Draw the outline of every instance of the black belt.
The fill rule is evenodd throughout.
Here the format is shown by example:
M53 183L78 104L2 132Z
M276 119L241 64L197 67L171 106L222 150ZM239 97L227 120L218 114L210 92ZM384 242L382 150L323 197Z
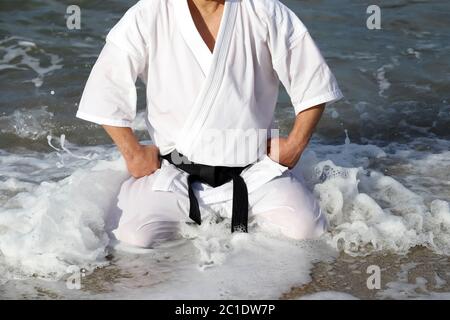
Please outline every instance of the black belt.
M198 201L195 196L193 191L192 184L197 181L207 184L215 188L233 180L233 200L232 213L231 232L238 231L248 232L247 224L248 222L248 191L244 180L240 175L243 170L248 167L237 167L211 166L199 164L191 162L185 157L176 151L161 157L175 166L189 174L187 181L188 183L188 191L190 203L189 217L199 225L201 224L201 216Z

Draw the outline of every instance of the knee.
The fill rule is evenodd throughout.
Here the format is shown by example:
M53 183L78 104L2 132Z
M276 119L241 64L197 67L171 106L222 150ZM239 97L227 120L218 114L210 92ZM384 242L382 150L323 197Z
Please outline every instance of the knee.
M116 238L120 241L129 245L138 247L143 248L149 248L153 245L153 241L152 236L136 229L135 227L128 225L123 225L125 226L120 226L115 230L113 232Z
M151 248L163 241L166 241L175 238L178 230L178 223L165 221L159 222L153 222L140 226L136 226L136 224L128 224L120 226L114 231L114 233L117 239L127 244L138 247L145 248Z
M283 178L273 180L270 188L271 192L256 210L262 213L261 217L264 224L273 228L287 237L299 240L316 238L323 234L327 228L327 221L325 216L321 211L318 203L310 191L304 185L302 182L291 175ZM266 212L264 206L276 208Z
M297 240L315 239L319 237L326 231L327 227L327 222L323 214L319 211L318 215L302 215L292 214L295 215L284 224L282 230L284 235L290 238Z
M320 237L327 229L328 225L326 217L322 211L319 204L313 196L303 189L301 201L293 201L291 204L292 211L288 212L285 227L285 234L291 238L300 240L307 239L314 239Z
M319 206L318 205L310 208L289 208L280 209L262 214L260 222L265 229L271 229L282 234L287 237L297 240L315 239L321 236L327 229L327 221Z

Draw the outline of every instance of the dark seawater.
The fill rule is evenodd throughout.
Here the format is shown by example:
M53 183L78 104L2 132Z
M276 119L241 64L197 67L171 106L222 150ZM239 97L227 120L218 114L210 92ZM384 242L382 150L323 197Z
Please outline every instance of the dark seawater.
M365 25L367 1L285 1L287 5L295 11L309 29L336 75L346 98L337 104L325 115L318 132L326 141L339 142L343 140L344 128L348 130L353 141L376 141L383 144L395 141L406 143L417 137L448 138L450 134L449 118L450 78L450 36L448 31L450 26L450 3L446 1L382 1L382 30L368 30ZM1 149L22 147L41 150L46 148L46 133L59 134L64 133L75 143L82 145L104 143L109 141L98 127L73 118L86 80L99 52L103 45L106 33L135 1L15 1L1 0L0 5L0 82ZM65 11L68 4L78 4L82 10L82 29L69 31L66 26ZM35 116L43 118L39 128L29 124L29 128L14 125L19 119L7 118L18 111L24 119L33 109ZM288 97L282 95L280 99L279 117L288 128L292 118ZM32 47L20 45L21 41L31 41L36 45ZM141 89L140 109L146 107ZM50 115L44 112L53 113L50 121L46 121Z
M382 11L382 30L368 30L366 25L368 1L332 0L285 0L285 4L295 11L309 29L337 78L345 98L327 109L311 144L310 151L303 159L308 185L321 200L321 204L329 216L331 229L325 240L336 251L358 256L373 251L403 254L416 246L426 246L432 254L447 256L450 252L450 210L450 12L450 1L423 1L417 0L377 1ZM0 0L0 273L0 284L9 285L10 294L0 288L0 296L34 297L35 293L8 281L12 278L34 275L60 278L68 265L109 265L119 278L131 270L126 256L117 255L111 262L101 222L105 203L94 205L86 199L96 192L98 198L114 201L115 189L126 174L117 159L118 154L100 126L74 118L84 85L109 30L135 1L119 0L108 1ZM282 132L287 133L293 122L293 111L284 89L280 94L277 116ZM72 4L79 5L82 11L82 30L67 30L65 9ZM221 256L223 244L228 243L224 234L218 248L196 245L197 250L213 257ZM68 235L54 226L62 221L73 228L85 227L92 232ZM292 283L307 282L310 265L292 265L306 275L290 278ZM289 244L273 247L280 255L280 261L288 261ZM140 112L135 128L143 140L148 139ZM145 109L143 84L138 84L140 111ZM275 285L274 296L290 287L268 282L268 286ZM301 259L316 259L307 249ZM130 260L141 266L148 262L134 257ZM160 270L161 274L175 272L168 267ZM231 289L220 297L234 296ZM71 246L73 254L65 252L66 246ZM102 276L97 273L95 281L102 282ZM386 217L377 221L381 211ZM151 291L143 296L154 296ZM48 138L57 150L49 145Z

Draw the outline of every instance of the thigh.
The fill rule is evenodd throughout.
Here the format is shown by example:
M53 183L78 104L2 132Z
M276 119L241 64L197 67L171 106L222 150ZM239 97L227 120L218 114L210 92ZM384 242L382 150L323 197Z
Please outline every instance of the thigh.
M188 198L177 192L153 190L153 182L157 177L158 171L154 174L137 179L133 178L127 179L122 185L118 197L118 207L123 211L121 221L124 222L131 220L166 221L180 221L185 218L188 205Z
M116 227L112 232L117 239L132 245L143 247L149 247L157 242L174 238L178 233L180 223L186 221L187 198L175 192L157 191L152 190L153 182L156 176L155 174L137 179L131 178L124 182L118 196L118 208L121 213Z
M327 229L327 223L325 215L323 214L317 201L313 195L304 184L301 180L297 179L291 172L287 172L281 176L272 180L250 195L250 213L262 228L280 232L289 237L297 239L304 239L315 238L321 235Z

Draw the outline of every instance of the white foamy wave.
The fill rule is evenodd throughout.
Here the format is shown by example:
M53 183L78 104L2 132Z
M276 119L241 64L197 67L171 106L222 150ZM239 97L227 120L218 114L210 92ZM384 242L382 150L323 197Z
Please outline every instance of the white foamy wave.
M379 96L381 97L385 97L387 96L383 93L386 91L391 87L391 83L389 81L386 76L386 71L389 70L393 69L395 67L391 64L386 64L388 65L384 65L377 70L376 75L379 87Z
M450 254L450 216L449 203L441 200L435 200L428 204L425 203L424 198L410 190L393 178L367 168L370 162L370 158L386 156L382 150L373 146L363 146L348 143L343 146L326 146L317 148L317 153L321 154L319 159L314 151L305 156L303 170L305 177L319 199L321 207L327 214L330 224L330 231L325 237L326 241L334 248L352 255L364 255L377 251L388 251L398 253L405 253L410 249L416 246L425 246L439 253ZM335 149L340 148L340 152ZM320 160L324 158L329 160Z
M385 92L391 87L391 84L389 80L386 75L386 71L387 72L394 69L395 67L399 65L399 62L397 57L391 57L391 59L392 63L389 63L382 66L376 71L376 78L378 83L379 89L379 96L385 98L386 96Z
M132 258L119 245L115 263L122 270L141 272L154 272L154 277L144 280L136 274L140 282L148 281L148 290L126 293L162 299L169 294L186 298L195 291L197 298L204 287L205 297L238 297L273 298L289 289L292 284L301 284L309 281L309 273L314 261L329 258L340 250L353 255L362 255L377 251L403 253L418 245L426 246L438 253L450 254L450 211L447 201L437 200L427 203L422 196L412 191L393 178L369 169L373 161L391 156L380 148L372 145L356 145L346 138L346 144L337 146L312 144L309 152L303 156L301 170L308 185L313 189L329 219L330 229L321 242L299 242L260 232L257 225L251 225L251 234L229 235L229 221L218 219L203 223L200 227L184 226L182 230L183 239L190 239L184 245L147 251L145 255ZM68 266L75 265L90 269L107 264L106 255L110 252L105 217L116 204L116 196L122 182L128 175L118 153L112 146L76 147L65 142L65 146L72 153L62 153L60 140L53 144L65 158L64 167L55 166L60 159L56 152L47 155L37 154L33 157L21 157L23 162L17 162L17 156L5 153L0 154L1 166L0 192L3 198L0 208L0 267L6 277L35 275L58 278L66 274ZM269 278L257 270L264 270L275 261L275 265ZM212 292L205 289L212 283L223 289ZM166 256L177 257L164 264ZM270 290L259 290L260 286L273 288ZM333 251L320 249L324 244ZM250 290L243 293L244 286ZM237 273L239 284L235 281Z
M9 69L24 70L33 70L37 76L29 81L33 83L37 87L42 86L45 76L50 73L63 67L62 63L62 58L55 54L49 53L37 46L34 42L18 37L8 37L0 41L0 57L3 56L0 60L0 71ZM48 60L48 66L42 66L44 60Z
M109 241L104 224L104 214L110 210L111 205L116 203L115 198L122 180L127 176L121 160L114 161L99 161L94 167L76 170L68 177L56 182L43 182L33 188L26 188L7 201L2 207L0 215L0 260L10 268L9 272L17 276L37 275L47 277L60 277L65 274L67 267L74 264L91 268L105 265L106 247Z
M328 247L319 242L292 241L251 228L249 234L229 233L229 224L222 222L216 223L205 219L200 228L184 225L182 233L189 241L175 243L152 250L143 255L120 253L121 258L116 262L116 267L130 272L130 277L135 278L136 285L130 286L130 282L125 286L118 284L117 288L121 288L120 293L115 291L100 297L105 298L123 297L143 299L277 299L294 285L301 285L311 281L310 271L315 262L329 259L334 256ZM143 278L141 274L150 274Z
M188 225L182 226L183 239L178 242L162 244L160 248L148 250L131 250L122 244L109 243L106 215L113 210L117 201L117 194L123 180L128 176L123 161L117 158L117 150L103 148L103 159L84 160L67 155L66 167L57 169L56 164L60 157L54 155L46 159L49 169L41 165L41 175L48 178L51 166L56 170L72 170L66 178L56 180L49 178L39 183L20 183L21 179L25 180L27 175L7 179L0 187L4 189L13 188L17 191L0 208L0 256L1 282L6 283L13 278L26 278L32 275L52 279L58 279L67 275L70 265L91 270L108 264L106 257L112 250L107 245L114 245L115 267L136 277L136 286L120 290L119 296L155 298L177 297L182 298L276 298L295 284L302 284L310 281L309 271L314 262L332 257L329 247L320 242L298 242L258 231L258 226L252 223L250 234L229 234L229 221L218 219L214 216L206 217L200 227ZM78 155L92 154L90 150L81 150L70 147ZM266 277L268 265L276 275L272 277ZM4 152L3 157L16 157ZM141 277L148 272L155 276ZM15 162L11 158L10 167ZM107 298L108 294L101 296Z
M48 111L46 106L32 109L21 109L14 111L11 115L0 116L0 133L12 133L22 138L26 138L36 140L48 134L53 125L53 113Z

